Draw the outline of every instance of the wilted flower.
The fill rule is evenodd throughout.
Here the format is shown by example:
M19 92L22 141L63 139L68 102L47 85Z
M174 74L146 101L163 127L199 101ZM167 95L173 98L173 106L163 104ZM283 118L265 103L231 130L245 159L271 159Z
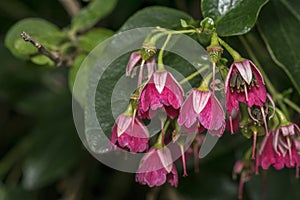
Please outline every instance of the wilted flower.
M140 118L146 118L150 119L151 117L149 113L151 111L156 110L163 107L169 117L173 119L177 116L183 101L183 90L181 86L170 73L166 71L160 72L154 72L148 81L143 88L140 95L138 106L138 113Z
M135 117L124 114L121 114L117 119L113 128L111 137L110 139L112 143L123 149L128 149L132 152L144 152L148 147L148 142L149 134L145 126L137 119Z
M136 175L136 181L144 185L146 184L150 187L163 185L167 180L172 186L177 187L178 185L178 175L175 166L172 161L171 153L169 149L165 147L161 149L153 148L143 157L140 163L140 165Z
M207 91L196 89L192 89L189 95L184 102L181 108L180 113L178 119L178 124L185 127L193 132L197 132L199 127L203 126L205 128L212 134L221 137L225 129L225 115L222 107L220 103L212 92L207 90Z

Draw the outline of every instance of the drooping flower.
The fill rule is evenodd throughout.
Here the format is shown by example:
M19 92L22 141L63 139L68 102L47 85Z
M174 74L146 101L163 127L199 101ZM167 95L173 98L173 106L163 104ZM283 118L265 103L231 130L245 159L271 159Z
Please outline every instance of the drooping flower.
M178 185L178 176L177 171L173 162L172 161L171 153L169 149L165 147L161 149L153 148L143 157L140 163L139 169L137 170L136 177L136 181L144 185L146 185L146 184L150 187L163 185L167 180L172 186L177 187Z
M270 132L270 135L265 137L262 143L262 146L260 150L259 155L257 162L257 165L262 167L264 169L268 169L272 165L275 169L279 170L285 167L290 168L294 168L294 166L297 170L300 166L300 156L298 153L299 149L298 148L298 141L297 139L300 135L300 131L299 127L295 124L292 123L284 126L281 126L275 130Z
M248 59L244 59L243 61L238 62L234 62L231 66L225 81L226 104L226 108L229 114L231 115L232 110L239 110L239 102L245 103L249 107L253 107L251 106L255 105L260 107L263 106L266 101L266 97L267 95L265 87L264 80L260 72L254 64Z
M149 79L153 73L155 69L155 61L156 61L154 56L143 62L142 55L140 52L133 52L131 55L126 68L126 76L130 76L132 77L136 75L136 66L137 68L138 64L142 64L141 68L143 67L143 64L146 64L147 68L148 76ZM143 69L141 69L141 71L142 73Z
M260 166L264 169L268 169L273 164L276 169L280 169L282 168L278 168L276 162L276 155L272 144L273 142L273 137L274 133L272 130L269 135L265 137L262 143L262 148L261 148L259 153L256 157L256 167L257 169L259 165Z
M110 139L112 143L119 147L123 149L130 150L130 152L143 152L148 149L148 141L149 135L148 131L144 125L136 118L133 116L128 115L124 114L120 114L122 115L119 115L115 122L112 132L111 138Z
M178 124L185 127L192 132L197 132L199 127L203 127L209 131L213 135L222 136L226 126L225 119L225 115L222 107L220 103L215 96L211 91L207 90L192 89L189 95L184 102L181 108L180 113L178 119Z
M154 72L148 81L143 88L140 95L138 106L138 113L139 117L144 118L151 118L150 112L154 111L160 108L164 108L168 116L173 119L177 116L183 101L183 90L181 86L170 73L166 71L160 72Z

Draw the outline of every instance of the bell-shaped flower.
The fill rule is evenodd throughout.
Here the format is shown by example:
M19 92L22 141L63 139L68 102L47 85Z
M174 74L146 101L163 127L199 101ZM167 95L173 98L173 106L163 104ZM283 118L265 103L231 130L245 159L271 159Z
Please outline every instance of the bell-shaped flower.
M213 135L222 136L226 126L225 119L225 115L222 107L219 101L211 91L207 90L192 89L189 95L184 102L181 108L180 113L178 119L178 125L185 127L185 130L191 130L191 132L198 132L199 127L203 127L209 131Z
M148 149L148 141L149 135L148 131L144 125L136 118L133 116L128 115L124 114L120 114L117 118L113 127L112 134L110 139L112 144L113 144L123 149L128 150L131 152L143 152Z
M226 108L230 116L233 109L237 111L239 108L239 102L245 103L249 107L253 107L251 106L255 105L260 107L263 106L266 101L266 97L267 95L263 77L257 67L248 59L244 59L243 61L238 62L234 62L231 66L226 78L225 82L226 104Z
M274 168L279 170L285 167L289 168L300 167L300 156L298 153L299 149L298 148L298 141L297 139L300 135L300 128L295 124L291 123L285 126L281 126L273 131L270 132L270 135L265 137L262 143L257 163L260 166L264 169L268 169L271 164Z
M155 148L149 149L151 150L147 153L145 155L142 159L136 174L136 181L144 185L146 185L146 184L150 187L156 186L160 186L164 184L167 180L172 186L177 187L178 185L178 174L174 164L172 160L171 153L169 149L165 147L160 149Z
M179 110L183 102L183 90L181 86L175 79L168 71L163 71L161 72L154 72L148 81L143 88L140 95L138 106L138 113L139 117L151 119L149 118L153 117L149 114L160 108L164 108L168 116L173 119L178 116Z

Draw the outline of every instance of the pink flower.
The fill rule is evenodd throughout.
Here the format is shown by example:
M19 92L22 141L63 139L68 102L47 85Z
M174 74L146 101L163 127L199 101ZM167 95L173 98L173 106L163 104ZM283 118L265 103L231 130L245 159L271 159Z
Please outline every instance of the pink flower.
M225 120L225 115L222 107L220 103L215 96L211 91L204 91L196 89L192 89L189 95L186 99L181 108L180 113L178 119L178 124L185 127L193 132L198 131L197 127L198 128L202 126L208 130L211 134L216 135L220 137L223 133L226 125Z
M232 110L239 110L239 102L245 103L249 107L253 107L251 106L255 105L260 107L263 106L266 101L266 91L263 78L261 74L255 65L250 61L250 60L246 59L240 62L234 62L231 66L225 81L226 104L226 108L229 114L231 115Z
M150 78L154 71L156 67L156 63L155 58L154 56L145 61L145 60L142 59L142 54L139 52L133 52L130 57L129 61L126 68L126 76L129 76L134 77L136 74L136 68L139 63L140 65L140 69L138 77L138 86L139 88L143 80L144 64L146 64L147 68L147 73L148 77L147 80Z
M164 71L162 72L154 72L148 81L143 88L139 98L138 111L139 117L146 118L150 119L152 117L149 112L163 107L169 117L173 119L177 116L183 101L183 90L181 86L169 72Z
M117 119L113 128L111 138L110 137L111 142L119 147L124 149L128 149L132 152L144 152L148 147L148 142L149 134L147 130L141 122L135 118L131 116L123 114L121 114Z
M299 127L295 124L291 124L280 127L274 131L271 131L269 136L266 136L262 144L262 147L260 151L257 164L264 169L268 169L272 165L275 169L279 170L285 167L290 168L296 167L296 168L300 167L300 156L298 153L297 142L296 137L300 135L300 131Z
M259 153L256 157L256 163L257 167L260 166L264 169L268 169L271 165L275 164L274 168L279 169L283 167L278 168L278 164L276 164L276 155L272 144L273 142L273 137L274 133L272 130L269 135L270 136L265 136L265 137L262 143L262 148Z
M136 181L144 185L146 184L150 187L163 185L167 180L172 186L177 187L178 185L178 176L177 171L174 164L172 163L172 159L170 150L166 148L161 149L153 148L143 157L143 158L140 163L140 165L136 175Z

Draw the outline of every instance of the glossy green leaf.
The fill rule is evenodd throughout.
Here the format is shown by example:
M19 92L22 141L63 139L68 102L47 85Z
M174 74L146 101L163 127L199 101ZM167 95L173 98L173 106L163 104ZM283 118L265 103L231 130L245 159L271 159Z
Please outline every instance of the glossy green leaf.
M300 79L300 42L299 38L300 32L300 5L299 1L293 0L277 0L279 1L272 0L269 4L265 9L259 21L259 30L266 44L267 44L268 50L276 64L282 68L287 74L294 86L300 95L300 88L298 80Z
M84 51L89 52L101 42L110 37L114 34L114 32L108 29L100 28L95 28L97 29L92 29L92 30L79 37L79 45Z
M144 27L154 27L159 26L164 28L175 29L180 27L181 25L181 19L185 20L189 24L190 21L193 21L192 17L190 16L186 13L171 8L156 6L152 6L154 7L148 7L141 10L136 13L127 20L120 29L120 31L123 31L135 28Z
M77 31L81 31L89 28L96 24L99 20L108 15L114 8L117 2L117 0L93 0L75 16L73 17L71 25L73 30Z
M221 1L217 0L203 0L201 6L203 16L212 18L215 20L216 26L217 31L220 36L228 36L239 35L244 34L251 30L251 29L255 24L259 13L261 9L269 0L225 0Z
M34 39L43 45L46 49L51 50L55 50L56 45L60 43L64 37L64 35L57 26L45 20L37 18L28 18L20 21L10 28L6 35L5 42L6 47L17 57L24 59L29 59L30 55L38 53L38 51L31 43L24 41L20 35L21 32L24 31L30 35Z

